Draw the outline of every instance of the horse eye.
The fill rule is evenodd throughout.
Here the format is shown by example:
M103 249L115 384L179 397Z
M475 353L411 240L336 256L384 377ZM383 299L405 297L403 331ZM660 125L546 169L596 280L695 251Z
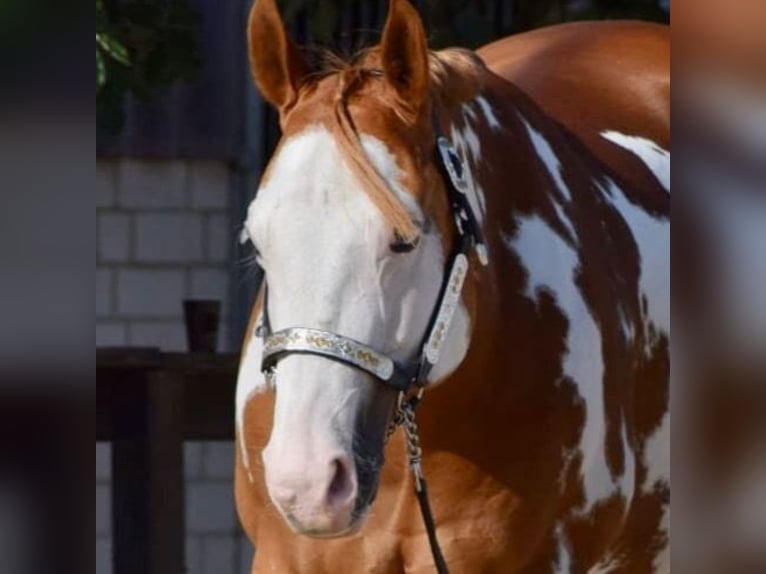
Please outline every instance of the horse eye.
M414 250L417 246L419 244L420 238L419 236L412 241L406 241L397 234L395 234L395 240L390 244L390 248L393 253L400 254L408 253Z

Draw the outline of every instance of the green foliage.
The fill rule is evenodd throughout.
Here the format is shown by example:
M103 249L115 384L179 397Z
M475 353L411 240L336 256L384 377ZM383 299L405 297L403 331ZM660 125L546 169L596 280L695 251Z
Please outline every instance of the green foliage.
M96 32L96 52L97 74L97 89L103 87L107 80L107 67L106 60L109 59L124 66L130 66L130 57L126 48L116 39L105 32L103 33Z
M200 23L199 15L191 9L187 0L167 0L163 2L144 0L119 1L113 0L96 0L96 51L97 119L99 126L110 132L119 132L124 122L124 102L126 94L131 93L145 102L161 88L166 87L177 81L187 81L195 78L201 65L197 35Z

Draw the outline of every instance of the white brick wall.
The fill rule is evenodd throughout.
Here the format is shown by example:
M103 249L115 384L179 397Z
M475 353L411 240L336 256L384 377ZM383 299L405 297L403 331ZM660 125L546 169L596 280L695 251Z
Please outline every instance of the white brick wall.
M169 318L180 317L182 313L182 301L186 293L184 271L180 269L143 269L131 270L127 269L118 271L117 288L117 314L126 317L154 317Z
M202 246L203 242L202 225L202 216L197 213L144 213L136 216L136 257L139 262L158 263L196 263L202 261Z
M197 161L190 165L190 186L192 207L207 209L226 209L229 204L229 198L227 194L217 193L217 190L228 188L229 184L230 174L226 166L220 162L214 161Z
M101 160L96 162L96 208L112 207L116 203L117 176L116 161Z
M187 186L188 162L184 160L160 161L154 161L127 159L122 159L117 163L118 169L118 203L120 207L131 209L154 209L183 208L187 206Z
M111 322L105 321L96 323L96 339L97 345L107 347L112 346L117 347L128 345L127 329L127 325L117 322Z
M131 219L128 215L120 213L106 213L99 215L98 221L97 262L125 262L129 260L131 251L130 249L131 237Z
M166 350L186 350L182 305L183 298L216 298L222 300L222 318L219 350L227 350L229 318L228 306L233 247L236 233L229 214L231 179L227 166L221 162L206 160L145 161L132 159L97 161L97 220L98 230L96 286L96 343L101 346L158 346Z
M214 161L152 161L121 159L96 162L97 199L96 306L96 346L155 346L167 350L186 350L182 303L183 298L217 298L223 303L219 349L226 350L232 253L238 226L229 215L231 180L227 165ZM187 516L186 557L188 574L250 574L252 548L239 528L233 501L233 445L228 443L187 443L184 448ZM107 444L96 444L96 574L111 574L110 450Z
M206 230L205 243L207 247L206 258L212 263L222 263L229 260L234 247L237 235L232 226L229 218L221 214L214 214L208 217L206 224Z
M199 299L216 299L221 301L221 311L223 317L228 317L229 313L229 275L227 271L217 268L199 268L191 271L190 284L190 296Z
M96 317L98 318L110 316L113 310L113 272L108 269L100 269L96 268Z

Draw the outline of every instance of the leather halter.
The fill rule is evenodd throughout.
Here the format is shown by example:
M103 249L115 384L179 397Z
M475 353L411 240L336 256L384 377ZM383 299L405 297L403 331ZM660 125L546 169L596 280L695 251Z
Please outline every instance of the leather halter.
M410 465L414 474L416 494L424 522L436 568L439 574L448 574L448 569L437 540L435 523L429 503L426 483L421 466L422 457L414 411L422 396L430 371L437 363L456 310L468 270L468 256L473 246L482 265L488 265L488 255L482 232L467 195L471 189L470 175L448 139L442 135L438 122L434 117L434 129L436 137L439 165L445 180L453 218L456 241L450 256L438 299L417 357L405 364L399 364L395 360L363 343L339 334L312 328L294 327L272 332L268 312L268 290L265 276L263 286L264 294L261 320L255 334L264 339L261 369L269 386L274 386L278 361L291 354L314 355L345 364L369 374L379 382L398 391L399 395L395 416L389 428L389 437L401 424L405 431ZM419 389L414 397L410 396L413 389Z

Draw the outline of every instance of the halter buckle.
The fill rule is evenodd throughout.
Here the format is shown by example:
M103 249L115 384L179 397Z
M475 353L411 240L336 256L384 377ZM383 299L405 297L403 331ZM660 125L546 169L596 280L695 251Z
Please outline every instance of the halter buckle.
M464 163L449 140L443 136L437 138L437 147L441 156L442 162L453 185L457 190L464 194L466 193L468 187L467 172Z

